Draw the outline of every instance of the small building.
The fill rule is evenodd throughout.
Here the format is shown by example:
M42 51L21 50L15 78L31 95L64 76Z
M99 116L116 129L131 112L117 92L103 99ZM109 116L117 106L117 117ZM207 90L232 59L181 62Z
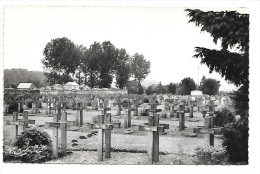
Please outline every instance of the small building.
M66 90L79 90L79 84L78 84L75 82L67 82L67 83L63 85L63 88Z
M140 82L135 80L131 81L128 81L126 85L126 87L129 95L131 93L134 94L138 94L143 93L143 89Z
M30 90L35 89L35 85L34 87L33 83L20 83L17 87L18 90Z
M199 96L203 95L202 91L198 90L193 90L192 92L191 90L191 95L195 96Z

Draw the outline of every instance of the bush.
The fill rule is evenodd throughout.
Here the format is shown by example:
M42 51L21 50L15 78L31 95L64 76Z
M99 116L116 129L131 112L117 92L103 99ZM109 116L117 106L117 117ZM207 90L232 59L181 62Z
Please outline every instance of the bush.
M227 154L225 150L223 149L216 149L213 147L209 147L209 146L207 147L197 147L195 150L195 154L197 159L196 162L198 164L210 165L215 164L226 164L227 158Z
M218 126L223 127L227 124L230 123L235 122L235 117L227 108L223 108L221 111L217 111L216 114L215 118L214 119L214 125Z
M242 119L237 122L229 124L225 126L225 130L223 134L224 135L223 146L226 146L226 148L229 158L227 159L231 162L243 164L248 164L248 135L249 137L248 130L249 132L248 123L248 119L243 117L242 118L244 119Z
M34 128L33 129L29 129L23 132L22 133L17 139L14 143L14 146L18 146L18 148L23 148L24 146L28 147L29 146L42 145L47 146L51 146L51 139L49 135L45 132L42 132Z
M42 132L36 129L29 129L22 133L17 139L14 143L14 147L8 150L4 149L3 158L4 161L9 161L18 160L22 162L29 163L39 163L47 161L52 159L52 151L51 140L49 136L46 132Z
M8 151L5 150L3 156L3 161L7 162L8 161L15 161L13 160L20 161L26 163L38 163L45 162L52 159L52 152L50 147L48 146L42 146L36 145L34 146L29 146L26 148L18 148L17 146L12 149Z

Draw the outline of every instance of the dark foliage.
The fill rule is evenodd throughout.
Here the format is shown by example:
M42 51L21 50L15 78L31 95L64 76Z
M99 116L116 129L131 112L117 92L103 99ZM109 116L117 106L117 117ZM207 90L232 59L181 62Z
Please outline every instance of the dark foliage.
M18 110L18 103L10 103L9 106L8 114L12 114L13 112L17 112ZM21 106L20 110L21 108L21 112L23 112L23 108Z
M25 131L17 138L18 139L14 142L14 146L18 146L18 148L22 148L26 146L31 146L40 145L51 146L51 139L49 135L45 132L42 132L36 129L29 129Z
M216 115L214 119L214 125L216 126L223 127L227 124L230 123L235 122L235 116L226 108L224 108L220 111L216 111Z
M220 82L214 79L209 78L207 79L204 75L201 81L199 89L204 93L202 94L213 95L217 95L219 92Z
M215 71L227 80L233 82L236 86L240 86L239 90L234 93L232 99L238 114L240 114L241 118L238 122L234 123L228 124L227 129L224 134L224 140L223 145L226 146L230 161L248 164L248 95L249 81L248 77L249 69L249 15L237 13L236 11L214 12L212 11L204 12L200 10L195 10L187 9L188 15L190 18L189 22L194 22L196 26L202 26L201 31L206 31L210 33L213 38L213 42L216 43L220 39L222 48L221 50L211 50L206 48L196 47L195 50L196 54L193 56L196 58L201 58L201 63L209 66L210 72ZM236 52L230 52L228 49L235 47L238 51Z
M192 90L195 90L197 88L195 83L194 80L188 77L183 79L182 80L178 86L177 93L179 95L190 95Z
M226 146L227 154L228 152L228 157L230 162L238 163L239 162L243 164L248 164L248 135L249 137L248 130L249 132L248 123L248 119L244 119L245 116L237 122L229 124L225 127L224 136L223 146Z
M20 161L24 163L40 163L45 162L52 159L51 140L49 136L46 132L42 132L36 129L29 129L22 133L14 143L15 148L14 146L13 148L8 150L4 148L3 159L5 162L12 161Z

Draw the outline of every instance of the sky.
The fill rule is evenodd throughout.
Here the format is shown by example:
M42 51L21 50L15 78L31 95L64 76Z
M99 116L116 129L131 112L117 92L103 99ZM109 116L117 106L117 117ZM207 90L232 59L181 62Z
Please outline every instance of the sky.
M21 68L36 71L43 71L43 66L41 62L45 45L53 39L63 37L67 37L76 44L88 47L97 40L97 42L110 41L116 48L124 48L131 56L135 53L143 54L145 59L151 61L151 72L145 80L158 81L165 85L171 82L178 83L185 77L192 77L197 84L202 77L218 79L221 83L220 90L229 91L237 88L233 85L227 83L219 74L214 72L210 75L208 67L200 64L200 59L193 58L194 52L194 47L204 47L212 49L219 49L220 45L215 45L209 33L201 32L199 27L196 27L194 23L188 23L189 19L183 8L178 7L82 7L14 6L8 6L4 8L4 39L3 44L4 56L4 69ZM241 12L248 12L247 9L241 8L209 8L204 10L237 10Z

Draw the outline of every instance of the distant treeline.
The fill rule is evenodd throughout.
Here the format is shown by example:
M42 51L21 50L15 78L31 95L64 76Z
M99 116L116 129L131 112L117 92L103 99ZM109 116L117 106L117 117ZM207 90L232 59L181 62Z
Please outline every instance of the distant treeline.
M17 87L19 83L24 82L24 83L29 82L27 83L32 83L38 88L46 85L46 78L43 73L44 72L38 71L29 71L25 69L5 69L4 72L4 87L6 88L11 86L11 87L15 88Z

